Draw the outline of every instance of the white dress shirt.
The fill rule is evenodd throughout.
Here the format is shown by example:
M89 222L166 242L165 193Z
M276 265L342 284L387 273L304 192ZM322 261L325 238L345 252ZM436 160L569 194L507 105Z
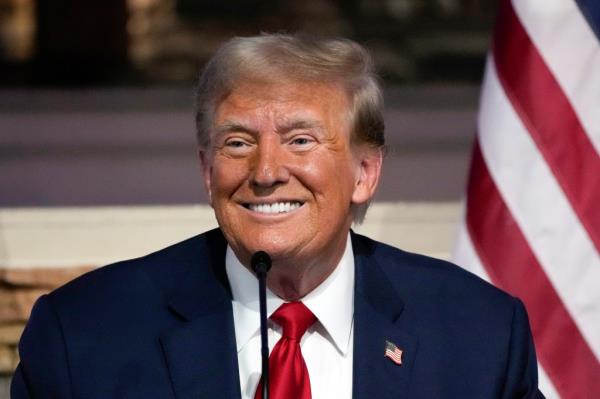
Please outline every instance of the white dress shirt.
M322 283L301 300L311 310L318 320L304 335L301 341L301 350L308 369L313 399L338 398L352 398L353 322L354 298L354 260L350 236L348 235L345 251L341 260L331 275ZM233 311L238 358L241 395L242 399L253 399L261 374L260 329L258 290L257 279L239 261L229 246L226 255L226 270L233 296ZM267 289L267 312L269 317L284 301ZM269 347L271 351L281 336L281 328L273 322L269 322Z

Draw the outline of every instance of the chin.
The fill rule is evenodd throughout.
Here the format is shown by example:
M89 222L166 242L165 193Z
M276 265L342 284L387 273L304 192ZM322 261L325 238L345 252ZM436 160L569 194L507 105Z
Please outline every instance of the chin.
M273 260L289 258L298 252L298 249L301 245L293 235L287 234L278 234L275 232L262 232L244 236L242 240L229 241L237 244L238 248L233 248L238 255L244 257L251 257L253 253L260 251L264 251L269 254Z
M263 234L263 237L259 237L249 242L248 241L246 246L250 252L254 252L260 250L267 252L272 257L281 257L292 252L292 250L296 245L292 242L291 237L287 237L276 234L269 234L265 237L268 234Z

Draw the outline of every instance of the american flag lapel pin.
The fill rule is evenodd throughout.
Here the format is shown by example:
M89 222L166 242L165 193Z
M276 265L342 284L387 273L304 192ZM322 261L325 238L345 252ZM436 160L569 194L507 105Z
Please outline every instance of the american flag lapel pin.
M393 343L391 342L386 340L385 345L384 357L388 358L393 362L398 365L402 365L402 359L403 351L397 346Z

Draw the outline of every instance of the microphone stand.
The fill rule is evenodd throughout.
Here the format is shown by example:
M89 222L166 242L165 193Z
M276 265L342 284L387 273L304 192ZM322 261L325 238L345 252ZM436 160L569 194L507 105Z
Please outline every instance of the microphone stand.
M271 267L271 258L265 251L259 251L254 253L251 259L251 266L257 276L259 283L259 296L260 318L261 344L262 374L262 391L261 395L262 399L269 399L269 357L268 334L267 314L266 305L266 277L267 273Z

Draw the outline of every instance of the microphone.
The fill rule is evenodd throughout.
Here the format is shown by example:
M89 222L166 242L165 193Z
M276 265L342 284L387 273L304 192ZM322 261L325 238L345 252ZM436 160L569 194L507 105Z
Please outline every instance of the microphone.
M251 260L251 267L258 277L262 272L266 277L266 273L270 270L272 261L269 255L264 251L257 251L252 255Z
M269 392L269 355L267 323L266 298L266 276L271 267L271 258L265 251L256 251L251 258L251 266L257 277L259 282L259 297L260 319L261 343L262 375L262 391L261 395L262 399L267 399L270 397Z

